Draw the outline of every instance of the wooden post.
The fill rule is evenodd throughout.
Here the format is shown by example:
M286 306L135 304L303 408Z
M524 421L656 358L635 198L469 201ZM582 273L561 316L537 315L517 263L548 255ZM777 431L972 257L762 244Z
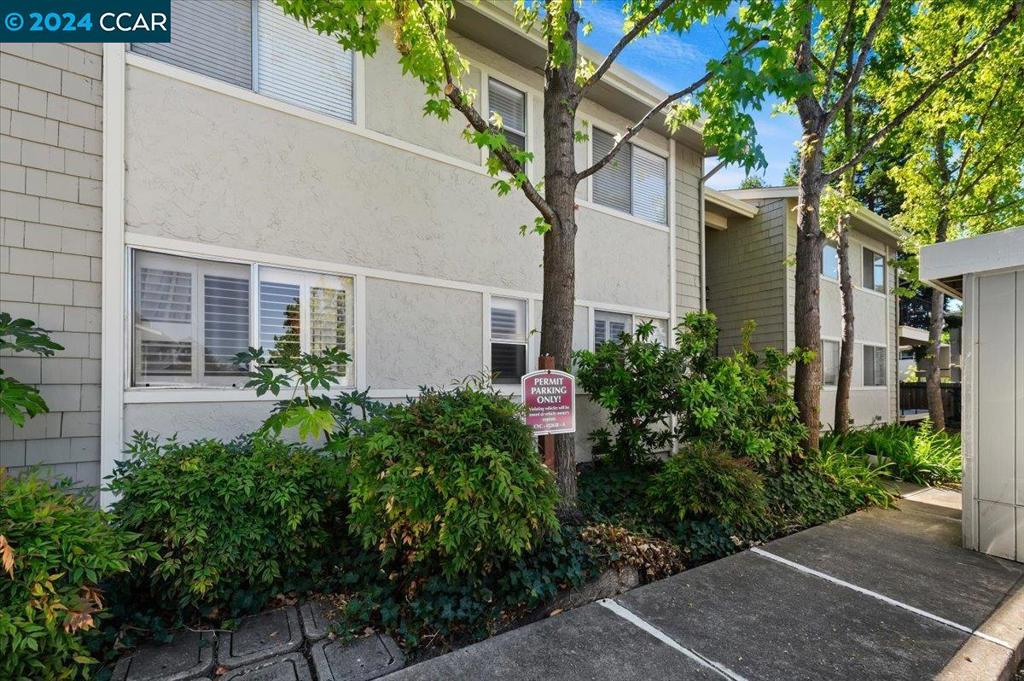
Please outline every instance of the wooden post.
M540 435L540 447L542 454L544 463L553 471L555 471L555 454L554 435L550 434ZM554 357L550 355L541 355L538 360L538 369L543 370L555 370L555 365Z

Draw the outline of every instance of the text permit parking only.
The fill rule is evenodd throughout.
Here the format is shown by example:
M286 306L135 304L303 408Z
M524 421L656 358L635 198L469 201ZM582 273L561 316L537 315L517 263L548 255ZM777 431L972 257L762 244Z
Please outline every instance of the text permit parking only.
M575 432L575 380L572 375L562 371L544 369L523 375L521 382L523 401L526 411L526 422L533 430L535 435L570 433Z

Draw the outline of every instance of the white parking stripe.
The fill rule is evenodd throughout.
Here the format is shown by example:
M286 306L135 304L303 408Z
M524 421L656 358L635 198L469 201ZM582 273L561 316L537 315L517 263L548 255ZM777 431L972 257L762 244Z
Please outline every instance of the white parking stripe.
M715 672L729 681L747 681L744 677L692 650L681 645L664 632L644 620L612 599L600 599L598 603L632 624L650 634L670 647L680 652L698 664Z
M1013 651L1015 649L1004 641L908 604L840 579L769 552L757 547L753 547L749 550L758 555L782 564L799 571L825 580L879 600L965 633L972 635Z

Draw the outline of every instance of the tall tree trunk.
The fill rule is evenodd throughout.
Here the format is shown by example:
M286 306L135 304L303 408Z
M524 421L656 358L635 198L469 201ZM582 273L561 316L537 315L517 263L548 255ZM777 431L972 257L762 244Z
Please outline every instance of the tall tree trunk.
M843 323L833 421L833 430L838 433L846 433L850 426L850 395L854 358L855 318L853 289L849 255L849 229L852 215L845 211L840 217L837 226L837 252L839 263L840 286L843 316ZM854 106L852 97L847 100L843 108L844 158L851 158L855 152L854 125ZM846 199L852 199L854 192L854 169L852 165L843 175L842 192ZM851 35L846 46L846 62L847 74L853 70L854 43Z
M556 369L567 371L571 369L572 335L575 300L575 241L577 229L575 219L575 169L574 140L575 108L566 105L574 93L576 56L561 65L548 64L545 71L544 116L545 177L544 182L545 198L558 218L543 238L543 300L541 334L541 354L549 354L554 357ZM555 435L555 472L563 507L572 508L576 507L577 481L574 434ZM575 55L579 16L570 3L566 33Z
M801 420L807 429L807 440L805 444L808 449L818 449L820 433L820 396L822 384L820 321L820 280L822 249L824 238L820 228L820 200L823 187L822 162L823 131L820 117L814 116L807 118L801 113L804 129L799 168L795 286L795 346L800 349L814 351L813 359L798 362L795 371L794 396Z
M930 418L936 430L945 430L945 414L942 400L940 360L941 356L941 339L944 328L944 310L945 296L940 290L932 289L929 327L929 345L930 364L926 377L926 394ZM936 132L935 145L935 160L943 192L950 186L950 173L946 145L946 132L943 127ZM936 225L935 243L942 243L948 238L949 214L942 205Z
M837 237L837 249L839 260L840 287L843 313L843 324L833 424L834 430L838 433L848 432L850 425L850 392L852 381L854 354L855 317L853 304L854 298L849 256L849 242L848 235L850 216L845 214L840 220Z

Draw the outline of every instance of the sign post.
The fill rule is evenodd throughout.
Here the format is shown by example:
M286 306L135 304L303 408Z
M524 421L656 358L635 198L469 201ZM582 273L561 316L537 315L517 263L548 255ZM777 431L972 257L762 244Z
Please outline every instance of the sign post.
M554 434L575 432L575 378L570 374L554 369L554 358L549 355L544 355L539 358L539 370L524 375L521 380L523 401L526 411L526 422L540 439L540 445L545 464L555 471Z

